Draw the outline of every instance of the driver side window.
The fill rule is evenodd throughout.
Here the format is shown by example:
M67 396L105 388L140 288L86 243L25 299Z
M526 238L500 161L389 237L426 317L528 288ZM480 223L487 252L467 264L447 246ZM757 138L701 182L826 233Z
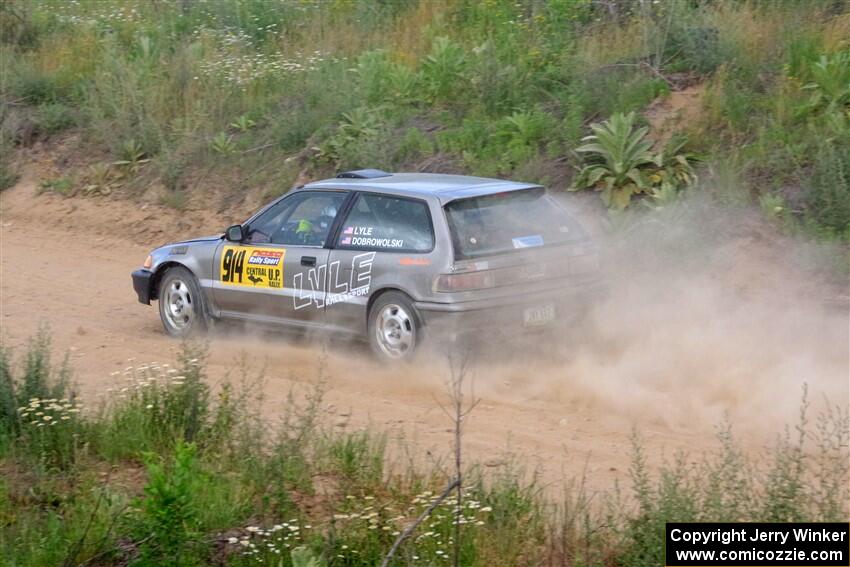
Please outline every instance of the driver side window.
M248 228L247 241L252 244L271 243L298 246L324 246L332 224L345 198L345 194L341 192L300 192L286 198L251 222Z

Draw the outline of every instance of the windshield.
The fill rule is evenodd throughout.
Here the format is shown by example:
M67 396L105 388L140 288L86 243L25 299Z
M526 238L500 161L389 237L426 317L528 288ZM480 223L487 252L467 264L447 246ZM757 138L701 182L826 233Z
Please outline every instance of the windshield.
M566 213L542 187L533 188L476 197L450 202L445 208L451 231L457 259L472 258L509 252L520 249L559 244L583 238L584 233L579 224Z

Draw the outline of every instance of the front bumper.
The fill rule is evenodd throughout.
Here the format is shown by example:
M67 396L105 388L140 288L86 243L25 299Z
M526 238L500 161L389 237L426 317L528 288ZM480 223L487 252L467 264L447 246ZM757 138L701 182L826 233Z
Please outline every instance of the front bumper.
M424 324L432 334L460 334L470 332L515 332L525 327L524 314L527 309L552 304L555 310L554 319L543 327L553 327L570 323L580 318L589 311L592 306L604 300L609 294L608 282L598 281L565 286L543 292L526 293L501 297L453 303L416 302L415 305Z
M137 294L139 302L145 304L149 305L151 298L151 280L153 273L146 269L139 269L131 273L134 290Z

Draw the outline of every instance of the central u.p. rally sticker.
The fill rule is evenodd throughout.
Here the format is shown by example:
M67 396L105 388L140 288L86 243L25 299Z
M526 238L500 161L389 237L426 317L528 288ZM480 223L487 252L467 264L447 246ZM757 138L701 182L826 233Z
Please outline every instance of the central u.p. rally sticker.
M224 284L260 288L283 289L284 265L285 249L251 247L239 246L226 246L222 252L220 266L220 281Z

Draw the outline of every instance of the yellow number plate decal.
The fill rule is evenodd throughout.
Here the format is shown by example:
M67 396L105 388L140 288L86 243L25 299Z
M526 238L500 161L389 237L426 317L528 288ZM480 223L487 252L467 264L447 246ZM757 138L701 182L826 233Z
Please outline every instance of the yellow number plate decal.
M220 280L223 284L261 288L282 289L283 283L285 249L264 248L241 246L225 246L222 252L220 268Z

